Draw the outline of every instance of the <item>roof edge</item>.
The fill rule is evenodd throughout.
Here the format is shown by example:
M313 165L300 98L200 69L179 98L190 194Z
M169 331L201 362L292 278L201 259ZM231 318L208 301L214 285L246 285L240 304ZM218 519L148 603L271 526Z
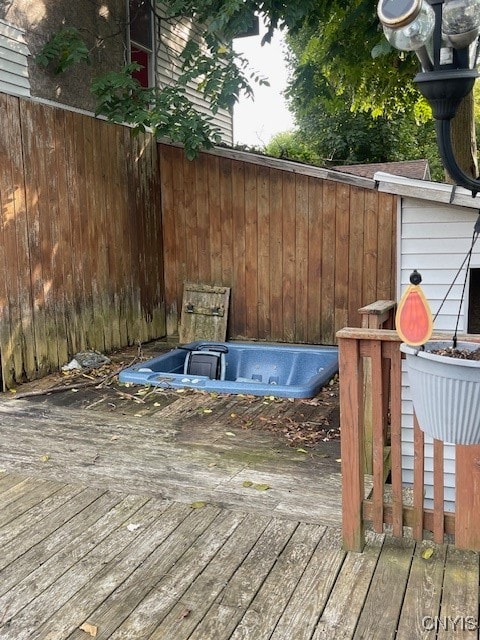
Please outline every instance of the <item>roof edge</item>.
M414 179L386 173L382 172L378 172L373 175L379 191L401 196L433 201L440 203L472 208L480 208L480 197L474 198L470 191L457 185Z

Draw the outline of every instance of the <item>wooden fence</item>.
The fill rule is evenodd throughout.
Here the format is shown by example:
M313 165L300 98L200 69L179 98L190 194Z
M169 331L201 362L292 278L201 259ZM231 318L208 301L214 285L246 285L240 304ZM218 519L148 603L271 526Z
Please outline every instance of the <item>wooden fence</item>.
M61 366L77 351L88 348L104 351L165 335L160 187L157 148L155 141L145 136L133 138L128 128L111 125L93 118L6 95L0 94L0 294L0 355L3 386L10 387L22 379L33 379Z
M194 163L187 160L179 147L157 143L149 136L132 137L130 129L21 98L0 94L0 210L0 384L5 388L58 369L78 351L88 348L107 352L117 347L177 333L184 282L232 287L228 337L278 341L334 344L337 329L360 323L359 308L375 300L395 297L396 231L396 196L376 191L374 181L225 149L202 154Z
M433 509L424 508L425 449L423 433L414 419L414 477L411 492L405 492L402 482L401 391L402 380L400 342L397 333L392 330L355 329L345 328L338 333L341 388L340 400L342 478L343 527L345 549L361 551L364 545L364 522L371 522L376 532L383 532L385 524L391 525L394 536L403 537L405 527L409 527L415 540L423 540L426 531L432 532L434 541L444 543L446 534L454 535L456 547L480 551L480 445L455 446L455 474L456 478L455 513L446 512L444 506L444 444L434 439L433 452ZM370 495L365 496L364 415L364 364L366 359L370 363L373 439L373 487ZM470 335L469 340L479 338Z
M189 282L232 287L228 333L230 337L290 342L334 344L336 331L346 326L358 326L361 320L358 309L379 299L393 299L395 294L396 248L396 196L375 191L373 181L229 150L204 153L194 162L187 161L181 149L167 145L160 145L167 321L167 333L176 333L179 320L184 282Z

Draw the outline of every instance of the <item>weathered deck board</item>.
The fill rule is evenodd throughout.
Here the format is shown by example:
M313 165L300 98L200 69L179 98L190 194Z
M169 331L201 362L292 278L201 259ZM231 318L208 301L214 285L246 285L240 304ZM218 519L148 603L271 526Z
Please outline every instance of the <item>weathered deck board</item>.
M0 637L4 640L83 640L89 636L80 628L85 622L97 627L97 640L263 640L308 640L357 638L428 638L433 636L430 625L442 620L448 631L439 626L438 638L450 638L455 623L465 637L477 637L477 631L468 626L478 619L479 554L429 542L400 541L368 532L365 553L343 552L340 529L289 520L208 505L198 508L149 496L129 495L103 490L1 473L0 478L0 501L10 501L9 492L16 487L20 515L0 529L0 540L13 526L17 536L6 535L0 563ZM38 501L32 502L25 487L34 488ZM421 555L429 546L435 551L431 557ZM40 518L40 504L46 504L45 518Z
M271 630L277 626L278 622L292 595L323 533L317 526L301 523L294 533L235 630L231 636L232 640L248 639L257 640L268 640L271 636Z
M249 514L240 524L232 535L201 574L194 580L186 591L157 628L151 637L151 640L170 637L179 640L186 640L190 635L219 596L232 576L248 555L262 533L268 524L268 519Z
M22 558L12 573L16 579L20 573L19 567L24 565L26 575L36 567L33 560L38 549L57 548L68 541L69 535L74 539L82 529L98 519L98 511L106 504L113 505L121 499L110 496L102 496L103 492L97 489L86 489L63 508L55 513L53 517L48 517L39 527L36 523L22 531L18 536L2 547L2 553L0 559L0 569L3 569L18 558ZM3 573L2 589L6 588L8 584L7 571ZM34 548L40 541L43 547ZM61 528L64 523L69 524Z
M62 637L75 630L87 617L91 623L98 625L97 618L90 610L92 600L102 603L119 584L124 595L126 581L131 575L133 570L139 567L155 552L156 562L150 568L149 573L144 574L147 579L150 573L158 581L148 593L143 589L144 599L110 636L122 638L147 638L155 627L163 609L169 609L176 600L177 584L172 582L173 568L175 577L180 581L182 576L182 566L188 565L189 570L193 572L191 561L195 551L197 564L203 567L237 522L240 516L230 512L226 518L218 518L219 510L212 507L191 514L183 526L172 530L176 519L167 520L162 527L163 520L142 526L140 535L132 536L129 544L108 562L104 562L94 581L85 581L81 589L64 606L58 614L30 636L34 640ZM131 601L122 598L122 607L114 620L117 625L121 622L126 603ZM129 585L139 585L137 576ZM188 582L189 574L184 580Z
M386 640L394 638L402 604L405 588L408 578L413 552L415 545L412 540L406 539L386 538L372 580L372 584L367 595L353 639Z
M352 638L360 615L371 584L372 577L380 555L383 542L383 535L368 532L366 545L363 553L347 553L340 572L337 577L313 636L311 640L329 640L333 638L340 640L344 640Z
M288 603L285 608L272 636L271 640L280 640L287 638L292 628L298 629L295 640L309 640L317 625L319 617L322 612L329 597L345 558L345 554L341 546L341 535L338 529L327 529L321 537L315 550Z
M201 394L182 400L182 411L187 413L175 419L168 411L143 416L110 414L69 408L67 421L64 408L46 404L39 405L22 400L0 403L0 417L2 421L2 439L9 444L0 451L0 466L13 471L19 470L57 482L73 482L126 492L156 495L187 503L199 500L244 510L251 506L267 515L276 515L291 519L337 526L341 523L340 495L341 481L337 442L327 442L318 456L314 450L310 455L281 445L271 434L224 423L201 411L205 400L215 400ZM270 485L268 491L259 491L243 485L245 481ZM253 405L262 411L270 406L261 404ZM11 487L11 500L20 488ZM319 479L314 483L310 482L312 477ZM303 490L308 483L308 493Z
M272 569L288 543L296 527L294 523L277 520L272 520L260 537L253 549L225 587L217 601L210 609L191 635L189 640L203 640L207 638L215 638L221 640L229 638L249 608L254 597Z
M413 636L417 638L431 639L436 637L434 630L429 629L425 622L425 618L429 616L434 617L440 615L443 576L447 549L445 545L436 545L430 542L418 545L413 560L397 633L396 640L410 640ZM429 558L422 557L422 553L428 555L433 552Z
M455 633L461 635L462 639L471 640L478 637L478 593L475 593L479 584L479 557L477 553L448 547L443 583L441 611L442 624L438 626L438 640L449 640Z

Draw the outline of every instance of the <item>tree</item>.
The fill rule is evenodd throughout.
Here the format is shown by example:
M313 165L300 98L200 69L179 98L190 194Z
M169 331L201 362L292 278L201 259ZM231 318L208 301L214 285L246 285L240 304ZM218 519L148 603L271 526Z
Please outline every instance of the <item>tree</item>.
M265 147L265 152L269 155L274 157L298 161L314 165L321 165L322 163L318 155L316 154L311 145L306 144L302 139L298 131L288 131L279 133L272 137L272 138Z
M388 47L383 46L383 37L370 13L362 15L361 31L371 35L366 37L370 48L353 57L348 53L340 55L352 33L351 16L331 14L328 24L306 25L288 38L292 78L289 89L290 104L298 126L298 139L321 159L322 164L346 164L394 161L427 157L430 161L433 175L441 179L442 170L435 142L434 128L427 105L412 86L413 71L410 63L405 62L406 87L397 84L398 80L396 54ZM384 50L385 54L372 56L372 51L377 54ZM361 17L354 16L357 24Z

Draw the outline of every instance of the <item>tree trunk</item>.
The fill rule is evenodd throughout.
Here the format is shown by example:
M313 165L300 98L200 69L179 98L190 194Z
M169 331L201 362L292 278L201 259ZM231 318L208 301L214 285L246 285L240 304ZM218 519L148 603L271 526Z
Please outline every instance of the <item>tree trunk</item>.
M473 90L462 102L459 107L456 115L452 122L452 144L457 162L461 169L468 175L475 178L479 177L478 176L477 149L476 145L474 107L474 94ZM448 175L446 178L447 182L451 183L452 181Z

